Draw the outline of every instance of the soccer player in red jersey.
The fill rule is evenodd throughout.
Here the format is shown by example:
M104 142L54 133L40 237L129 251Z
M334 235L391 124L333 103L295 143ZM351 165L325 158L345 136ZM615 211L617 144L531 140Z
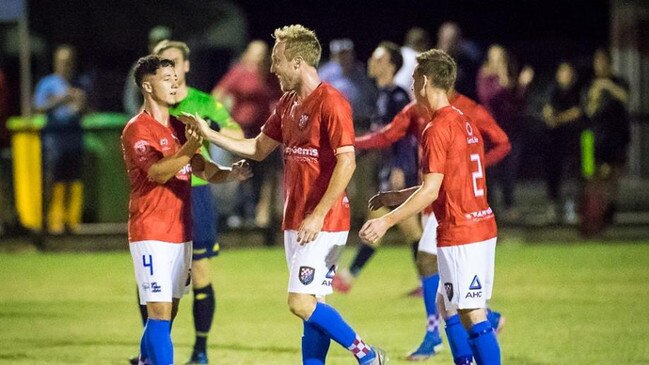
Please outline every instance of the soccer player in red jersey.
M446 321L446 329L456 364L470 364L473 356L478 364L500 364L500 351L494 330L487 319L486 302L491 296L493 284L495 251L497 231L494 215L487 202L484 165L484 141L475 123L461 111L450 104L448 94L456 79L457 67L454 60L441 50L430 50L417 56L418 65L414 74L414 90L418 102L428 110L433 119L422 132L422 185L399 207L386 215L366 222L359 233L365 242L372 242L382 237L391 226L431 205L439 223L436 240L440 281L445 286L438 293L438 300ZM466 336L465 328L470 338L458 338L458 334Z
M388 362L384 352L378 348L367 345L334 308L324 303L324 297L332 292L331 283L340 253L345 244L350 226L349 202L344 191L355 169L354 135L351 108L343 95L329 84L322 82L318 76L317 69L321 53L321 46L314 32L300 25L291 25L275 30L271 70L278 78L284 95L256 138L235 140L211 130L201 118L186 116L180 119L187 124L199 126L201 133L212 142L229 151L257 161L264 160L280 143L284 145L285 178L283 228L287 262L289 270L288 304L291 312L303 320L302 355L304 365L324 364L331 339L351 351L360 364L384 364Z
M139 59L134 70L135 81L144 96L144 110L129 121L122 132L122 147L131 189L129 204L128 237L141 304L146 304L148 316L141 343L140 363L167 365L173 363L173 348L170 332L170 324L177 312L178 304L188 284L192 250L191 234L190 178L192 172L211 182L218 182L249 177L249 170L239 163L231 169L222 169L197 153L203 139L195 127L187 127L169 116L169 107L175 102L178 83L173 61L151 55Z
M419 243L417 255L417 266L421 279L421 287L427 315L426 333L422 342L417 349L411 352L407 358L414 361L423 360L435 354L440 349L441 339L438 333L439 318L435 301L439 279L437 264L436 247L437 221L434 217L431 205L425 209L422 215L422 224L424 230ZM406 106L390 123L379 130L356 138L355 147L359 149L381 149L387 147L407 134L415 135L420 143L423 131L430 119L427 109L415 101ZM511 148L507 135L483 106L452 89L449 93L449 101L451 105L459 109L475 123L480 133L485 139L489 147L485 153L485 168L497 163L504 158ZM388 191L380 192L371 199L370 205L372 209L388 206L396 206L402 204L419 186L399 191ZM488 317L494 328L500 330L504 323L504 319L499 312L488 310ZM337 275L334 279L333 284L334 289L350 288L352 283Z

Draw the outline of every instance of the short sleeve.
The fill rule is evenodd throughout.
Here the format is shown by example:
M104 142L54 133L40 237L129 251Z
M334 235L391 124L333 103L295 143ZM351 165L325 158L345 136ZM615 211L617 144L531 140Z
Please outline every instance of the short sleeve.
M272 139L280 143L283 143L283 138L281 122L281 116L286 104L289 97L289 93L285 93L280 99L270 116L262 127L260 131Z
M261 129L262 133L263 133L272 139L280 143L283 143L281 125L281 118L279 113L280 105L278 105L262 127Z
M160 146L157 140L146 129L141 127L134 123L126 128L122 136L122 142L126 159L131 162L131 164L145 172L156 162L163 158Z
M327 135L329 139L330 145L334 151L341 147L354 145L355 134L353 126L353 121L351 107L349 103L342 98L332 98L326 100L323 106L321 123L325 126Z
M430 123L423 132L422 139L423 158L422 159L422 169L424 173L445 173L449 147L451 142L451 135L450 130L446 127L446 123L442 123L440 122Z

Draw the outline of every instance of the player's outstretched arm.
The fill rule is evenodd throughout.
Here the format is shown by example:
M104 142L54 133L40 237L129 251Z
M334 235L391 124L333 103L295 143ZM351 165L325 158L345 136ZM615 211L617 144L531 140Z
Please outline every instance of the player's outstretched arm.
M380 192L375 195L371 197L368 203L368 208L371 210L377 210L383 207L392 207L400 205L410 197L421 185L415 186L399 190L394 190L390 191Z
M226 167L219 165L200 154L195 154L190 161L192 168L192 173L196 176L211 183L215 184L234 181L243 181L253 176L249 163L245 160L241 160L235 163L230 167Z
M266 158L280 143L267 136L262 133L253 139L235 139L215 131L210 128L208 123L202 118L197 115L193 115L188 113L183 113L178 119L185 124L197 127L202 135L211 142L222 148L240 156L249 159L260 161Z
M430 173L424 175L422 185L418 187L408 199L396 209L376 219L368 220L359 231L359 235L362 240L367 243L372 243L383 237L389 228L409 217L419 212L432 203L437 198L444 175L439 173Z
M338 148L336 156L337 161L327 188L324 194L311 214L307 215L299 227L297 236L299 244L303 245L313 241L316 239L324 223L324 219L336 200L343 194L352 176L356 166L355 159L355 154L353 146L346 146Z
M175 154L161 159L151 165L147 172L149 179L159 184L164 184L178 173L178 171L188 164L198 148L200 148L203 140L202 137L196 128L187 128L185 133L187 141Z
M406 135L411 121L409 114L409 109L413 107L409 104L393 118L391 122L381 128L380 130L356 137L354 145L356 149L364 150L371 149L386 149Z

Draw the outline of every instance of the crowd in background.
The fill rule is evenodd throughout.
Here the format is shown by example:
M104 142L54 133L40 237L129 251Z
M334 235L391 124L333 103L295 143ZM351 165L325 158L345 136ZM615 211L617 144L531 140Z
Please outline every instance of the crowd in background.
M440 26L435 43L423 28L412 28L405 36L401 48L402 64L393 81L409 93L408 98L413 99L411 86L416 54L433 47L441 49L453 56L459 66L456 90L485 106L509 137L513 149L504 160L487 170L490 200L503 222L516 223L521 221L521 206L526 203L515 201L520 165L529 163L523 159L523 151L531 140L543 139L544 174L549 202L546 217L548 223L576 224L579 220L579 205L583 198L584 185L581 167L582 149L580 143L584 129L591 130L594 137L597 186L608 201L614 202L619 178L623 171L629 142L628 91L625 81L613 75L610 55L606 49L598 49L593 56L593 75L583 73L569 60L556 60L556 76L545 95L541 110L528 110L528 92L535 79L535 72L529 65L520 66L511 50L495 43L484 52L473 41L463 38L459 25L448 21ZM88 110L87 93L97 92L76 69L74 46L63 45L55 49L53 60L53 73L39 80L35 89L33 104L36 111L46 115L47 123L42 132L45 180L49 184L47 224L51 233L76 232L81 221L83 186L78 182L83 169L80 162L83 157L81 115ZM225 105L247 138L257 135L281 95L277 80L270 72L270 49L265 41L254 39L233 63L229 70L213 87L211 95ZM357 133L376 128L381 111L376 110L380 93L365 63L356 56L353 43L363 39L342 38L333 40L328 44L329 58L318 67L321 79L340 90L351 103ZM223 223L233 228L267 227L272 218L277 195L282 161L278 153L271 160L252 166L255 177L233 188L222 204L224 212ZM12 205L10 135L6 128L8 91L4 76L0 68L0 161L2 168L0 203L2 207L1 225L6 232L20 227L13 209L4 209ZM131 116L142 108L139 93L129 74L124 89L123 110ZM164 26L153 28L149 35L149 51L162 39L174 39L170 29ZM531 135L527 116L536 114L545 124L543 135ZM604 220L612 221L615 203L605 206ZM213 155L224 164L230 156L214 148ZM381 159L366 160L380 166Z

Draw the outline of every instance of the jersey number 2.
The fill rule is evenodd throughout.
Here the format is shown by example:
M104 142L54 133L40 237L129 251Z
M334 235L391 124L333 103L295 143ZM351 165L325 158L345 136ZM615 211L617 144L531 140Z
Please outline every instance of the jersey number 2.
M478 167L477 171L472 172L472 180L474 193L475 197L485 196L484 195L484 189L480 188L478 188L478 185L477 180L482 178L484 177L482 169L482 167L479 154L471 154L470 157L471 161L473 161L477 162L477 167Z

